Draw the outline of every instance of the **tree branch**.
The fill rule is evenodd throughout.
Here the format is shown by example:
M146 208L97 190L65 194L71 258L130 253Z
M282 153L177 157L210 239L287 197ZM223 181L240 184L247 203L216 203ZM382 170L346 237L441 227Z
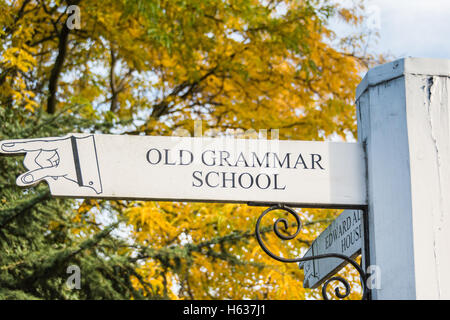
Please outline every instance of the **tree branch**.
M52 70L50 75L48 89L49 87L49 94L47 104L47 113L53 114L56 110L56 97L58 85L58 81L63 68L64 62L67 52L67 47L70 30L67 25L67 21L65 21L59 34L58 39L59 39L58 46L58 54L56 59ZM67 1L69 5L74 5L78 4L81 0L76 0L72 1Z

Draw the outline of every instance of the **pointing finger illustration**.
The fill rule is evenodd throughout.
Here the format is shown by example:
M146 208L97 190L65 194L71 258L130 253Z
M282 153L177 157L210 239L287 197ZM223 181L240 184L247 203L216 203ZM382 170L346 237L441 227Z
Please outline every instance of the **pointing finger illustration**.
M43 168L48 167L53 167L58 165L59 163L59 156L57 151L40 151L39 155L34 160L39 166Z
M48 138L28 139L6 140L0 141L0 153L11 155L18 154L25 154L23 162L28 171L20 175L16 180L17 185L22 186L30 186L42 180L46 180L50 187L60 188L60 186L65 185L68 180L71 184L66 188L90 188L98 194L102 193L102 187L100 177L95 140L93 135L84 136L72 134L61 138ZM57 185L54 181L58 181Z
M38 182L45 178L49 177L58 176L58 174L53 166L52 167L46 168L38 169L33 171L29 171L19 176L16 180L17 185L22 186L28 186L30 185Z
M53 150L58 147L48 141L42 140L31 140L27 141L21 140L10 140L2 142L0 148L0 152L7 153L21 153L34 151L41 150Z
M38 158L41 151L34 151L32 152L27 152L24 158L24 160L23 162L26 169L28 169L28 171L32 171L44 167L38 163L36 159Z

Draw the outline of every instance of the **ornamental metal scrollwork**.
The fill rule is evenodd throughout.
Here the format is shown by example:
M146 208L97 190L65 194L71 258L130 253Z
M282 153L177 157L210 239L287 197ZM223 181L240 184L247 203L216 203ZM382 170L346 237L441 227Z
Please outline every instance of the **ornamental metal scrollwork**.
M323 254L307 257L290 259L281 257L274 254L267 248L262 240L260 226L263 217L270 212L276 210L283 210L289 213L295 218L297 227L295 233L292 234L285 234L280 231L280 224L283 224L283 228L286 233L289 228L288 220L284 218L278 218L273 225L273 230L277 237L283 240L291 240L297 237L301 230L302 226L300 217L294 209L281 204L270 207L261 214L256 223L255 232L257 240L263 251L273 259L286 263L296 263L319 259L330 258L337 258L345 260L349 263L358 271L363 292L362 296L362 300L368 299L367 298L366 275L360 265L352 259L344 255L336 253ZM330 283L337 281L343 284L346 289L342 293L339 287L335 287L335 294L338 298L343 299L350 295L351 289L349 282L341 276L333 276L325 281L322 287L322 295L325 300L329 300L327 293L327 288Z

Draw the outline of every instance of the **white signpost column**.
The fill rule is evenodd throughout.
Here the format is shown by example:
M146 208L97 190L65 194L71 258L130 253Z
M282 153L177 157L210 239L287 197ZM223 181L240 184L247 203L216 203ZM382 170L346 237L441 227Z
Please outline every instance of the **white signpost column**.
M406 58L377 67L369 71L357 89L358 138L366 147L368 183L368 228L370 264L378 266L380 271L380 288L372 291L372 299L450 299L450 121L448 89L450 85L450 60Z

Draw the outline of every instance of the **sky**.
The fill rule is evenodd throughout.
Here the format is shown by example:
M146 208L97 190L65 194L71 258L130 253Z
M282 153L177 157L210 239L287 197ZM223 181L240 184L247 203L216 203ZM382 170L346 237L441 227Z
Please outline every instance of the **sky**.
M372 51L379 53L386 53L391 54L394 58L411 57L421 57L450 59L450 0L366 0L366 6L369 17L368 23L371 29L378 30L379 37L375 42L371 43Z

